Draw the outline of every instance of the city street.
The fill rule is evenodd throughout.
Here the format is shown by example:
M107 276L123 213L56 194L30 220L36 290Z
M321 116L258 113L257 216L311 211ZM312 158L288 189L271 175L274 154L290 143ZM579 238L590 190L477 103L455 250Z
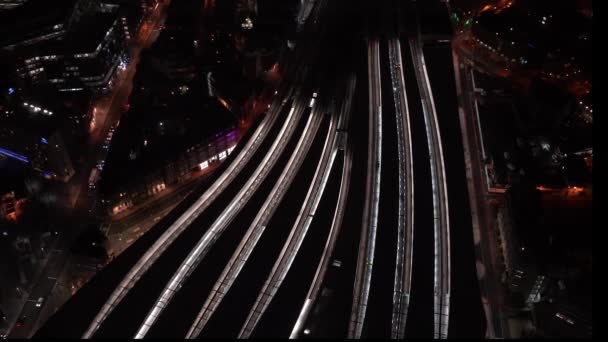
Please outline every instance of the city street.
M94 114L94 122L91 126L91 133L85 157L80 163L75 162L76 173L68 183L61 186L60 192L65 194L60 198L67 198L66 205L75 218L90 215L95 209L98 200L89 193L88 182L88 177L92 168L96 166L98 162L104 159L107 151L102 148L102 144L112 126L117 125L128 101L140 53L142 49L151 45L158 35L162 21L165 15L165 9L169 4L171 0L165 0L155 8L150 17L150 21L145 20L129 47L130 62L123 70L119 68L113 81L116 85L112 89L109 95L98 100L91 108ZM70 256L69 247L73 241L77 238L86 224L75 225L64 234L51 254L41 274L46 275L37 281L30 293L23 296L20 314L7 317L9 338L28 338L33 335L37 328L63 303L68 300L72 293L65 290L67 284L57 279L61 275L67 277L64 271L69 263ZM26 317L21 328L15 329L15 324L19 317ZM40 298L44 298L41 306L37 307L35 302ZM53 310L45 308L47 303L53 303Z
M76 173L66 187L68 194L68 203L71 203L71 207L84 214L95 205L93 196L88 195L88 178L91 171L100 161L105 159L107 151L102 148L102 143L113 125L117 126L127 104L132 89L134 77L137 67L141 50L151 45L158 36L165 14L165 9L170 4L170 0L168 0L157 6L155 11L151 14L150 21L144 20L135 38L132 39L129 49L130 61L124 70L119 69L115 78L112 82L116 84L109 95L100 99L92 105L93 117L89 142L89 153L84 154L87 158L77 167Z
M109 252L113 257L117 256L158 222L163 217L179 204L183 198L187 197L200 181L211 174L217 168L218 164L214 164L203 171L199 171L192 174L191 178L179 184L167 187L164 191L157 193L155 197L149 198L145 202L128 209L111 217L107 233Z

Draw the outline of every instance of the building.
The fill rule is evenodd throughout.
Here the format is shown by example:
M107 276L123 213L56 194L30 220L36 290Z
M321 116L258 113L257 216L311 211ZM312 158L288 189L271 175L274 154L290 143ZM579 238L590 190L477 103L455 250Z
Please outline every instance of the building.
M537 128L537 134L549 134L546 132L554 132L562 125L563 121L574 113L576 108L576 103L575 98L563 89L553 84L547 82L541 79L533 79L531 83L529 93L527 97L528 108L524 113L520 113L520 120L525 124L531 128Z
M23 108L10 111L17 113L13 117L0 119L0 158L8 158L23 164L39 173L46 178L66 182L75 174L59 125L59 121L52 117L54 113L48 110L29 103L24 103Z
M195 10L200 8L200 2L196 1L171 2L164 28L152 47L142 53L133 85L128 114L121 121L112 138L112 144L101 175L98 188L108 212L117 212L153 196L167 188L188 178L202 169L205 164L209 165L226 157L238 140L238 132L234 131L235 117L218 99L210 95L208 78L196 53L195 41L197 36Z
M443 1L434 0L430 1L421 1L416 3L416 8L419 17L420 33L423 39L431 41L440 40L450 40L453 35L453 30L450 18L449 8L447 2Z
M512 5L500 8L488 5L472 21L471 32L475 41L511 65L516 65L539 71L539 76L553 83L558 84L567 89L578 98L590 92L592 72L592 14L585 10L583 2L562 1L549 4L541 1L517 0Z
M71 7L73 2L70 0L58 0L50 2L42 0L31 0L21 6L0 13L0 53L5 56L17 52L21 48L33 45L41 42L59 37L65 33L64 26L66 20L69 16Z
M70 156L82 155L86 148L85 142L89 135L92 113L89 109L91 104L92 96L91 92L60 92L50 86L23 90L16 88L9 88L13 93L0 99L0 129L2 133L0 139L0 145L5 151L4 157L8 157L8 151L16 153L9 159L30 166L42 175L48 178L62 180L67 180L73 173ZM44 157L48 160L38 160ZM49 171L48 175L43 171Z
M201 54L196 44L203 41L200 34L198 17L201 1L172 1L163 29L153 46L142 52L134 80L128 113L121 121L112 138L112 143L97 188L108 213L116 213L156 196L188 179L202 175L203 171L226 158L238 142L239 133L236 127L238 110L232 109L233 93L243 92L243 81L233 74L239 75L241 64L237 64L235 54L230 55L229 35L221 39L214 29L211 45L202 44L209 48ZM233 81L225 88L220 87L228 80ZM218 7L228 6L227 2L218 3Z
M529 17L523 14L515 8L508 8L497 13L489 10L483 12L471 22L471 32L477 41L492 51L502 56L510 62L528 66L531 65L539 66L545 57L546 53L539 42L541 39L538 29Z
M125 21L119 14L119 5L107 4L92 0L78 0L73 6L71 1L60 0L51 2L58 7L52 7L49 1L32 0L25 5L1 14L12 19L9 23L5 23L1 29L7 38L0 42L0 48L5 59L13 60L17 68L17 75L25 86L35 86L49 84L61 91L79 91L84 89L101 90L108 90L112 77L118 68L125 67L128 60L126 42L130 35ZM10 23L19 22L22 16L25 22L12 27Z
M0 217L9 222L14 222L18 221L18 219L22 212L22 206L25 202L27 198L17 198L14 191L10 192L0 196Z
M238 142L238 130L230 129L219 133L188 148L177 156L164 161L164 165L160 165L154 169L146 171L138 177L130 178L120 182L114 182L109 186L107 182L103 189L102 200L109 214L116 214L137 204L165 190L168 185L173 185L192 176L194 171L204 170L213 165L222 161L228 157ZM110 171L104 174L109 177L114 177L118 170L110 165Z
M279 53L285 45L288 38L296 29L296 20L298 13L298 9L301 4L298 0L286 0L279 3L266 0L256 0L252 5L244 6L246 5L237 6L235 17L238 22L244 22L246 18L251 18L252 22L252 27L248 29L240 25L240 29L234 33L237 37L240 35L245 43L243 47L236 46L237 50L243 53L244 60L243 63L244 75L251 80L262 78L263 73L271 69L278 59Z
M536 330L536 336L543 338L592 338L592 312L591 312L571 303L559 303L543 302L535 305L534 312L534 318Z
M14 8L22 5L26 3L29 0L0 0L0 11L5 10L13 9Z
M152 13L159 1L157 0L101 0L102 3L106 4L119 6L119 14L122 22L125 26L127 31L127 40L131 37L135 37L139 29L144 22L147 16Z

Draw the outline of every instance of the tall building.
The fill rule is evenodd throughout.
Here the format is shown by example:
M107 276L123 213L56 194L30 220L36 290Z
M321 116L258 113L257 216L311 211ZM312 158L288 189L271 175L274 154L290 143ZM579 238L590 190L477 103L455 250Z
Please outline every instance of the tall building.
M108 90L111 78L119 67L125 67L128 60L126 42L130 35L124 20L119 14L119 5L107 4L92 0L69 1L61 0L51 2L36 0L32 0L28 3L16 9L2 13L0 19L5 16L6 21L0 20L0 31L11 36L0 41L1 55L6 59L12 59L17 67L17 76L26 86L51 85L61 91L79 91L84 89L99 90ZM23 23L12 27L12 22L20 22L23 17Z
M24 5L0 12L0 55L6 58L11 58L13 54L17 54L21 48L29 46L41 42L59 37L65 33L64 27L65 21L70 14L72 0L58 0L52 1L30 0Z
M17 113L17 119L12 118L0 120L0 158L8 158L25 165L41 174L46 178L66 182L73 176L75 172L64 142L63 136L58 126L58 121L51 118L53 112L28 103L24 103L25 108ZM40 113L40 116L34 117L30 116L26 118L26 110L30 110L36 113Z
M12 9L16 7L20 6L26 3L29 0L0 0L0 11L5 10Z
M138 31L144 22L144 20L154 11L155 7L159 0L101 0L103 4L119 6L119 14L121 18L121 21L125 26L127 30L127 39L130 39L130 36L136 37Z

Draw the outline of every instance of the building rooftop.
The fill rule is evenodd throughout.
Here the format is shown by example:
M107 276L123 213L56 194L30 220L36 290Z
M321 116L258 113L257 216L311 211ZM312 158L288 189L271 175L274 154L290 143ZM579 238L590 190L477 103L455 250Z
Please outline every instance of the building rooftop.
M117 13L116 11L112 13L98 12L88 13L82 16L77 23L64 38L65 48L73 53L88 53L93 52L102 40L117 18Z
M55 115L46 115L41 112L43 111L35 112L28 107L24 106L15 106L13 114L10 118L0 117L0 125L7 127L12 127L21 131L47 138L60 127L60 119ZM24 133L16 133L20 135Z
M47 30L59 24L63 24L67 19L71 11L73 0L31 0L23 5L10 10L0 12L0 47L11 45L40 35Z
M566 304L555 304L543 302L535 305L535 312L537 324L541 336L545 337L574 338L588 338L592 337L592 315L591 313L574 306Z
M0 113L0 125L9 125L17 127L21 127L29 132L46 137L56 130L61 128L67 116L87 110L91 97L90 93L76 95L72 93L58 92L52 89L45 89L38 87L34 92L25 94L23 93L16 93L9 106L5 107L5 112Z
M24 47L20 51L20 55L31 57L33 56L60 55L67 55L88 53L92 53L102 41L104 37L117 18L117 12L111 13L95 12L86 14L63 36L52 39L43 41L39 43Z
M17 59L53 55L68 55L88 53L92 53L100 44L118 16L118 11L93 11L85 13L74 22L67 33L67 23L72 11L73 0L59 0L55 1L33 1L17 9L0 13L0 47L6 47L26 40L51 34L55 35L29 44L21 45L15 50L5 50L5 53L14 54ZM15 21L22 24L15 25ZM32 13L28 12L28 8Z

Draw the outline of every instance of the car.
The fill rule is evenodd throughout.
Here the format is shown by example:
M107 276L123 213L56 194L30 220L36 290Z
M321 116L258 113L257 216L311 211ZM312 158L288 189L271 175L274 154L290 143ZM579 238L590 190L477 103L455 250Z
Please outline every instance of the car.
M27 318L27 316L23 315L16 321L15 326L14 324L15 329L19 329L20 328L24 325Z
M39 297L38 300L37 300L35 305L37 306L35 307L41 307L44 301L44 298L43 297Z

